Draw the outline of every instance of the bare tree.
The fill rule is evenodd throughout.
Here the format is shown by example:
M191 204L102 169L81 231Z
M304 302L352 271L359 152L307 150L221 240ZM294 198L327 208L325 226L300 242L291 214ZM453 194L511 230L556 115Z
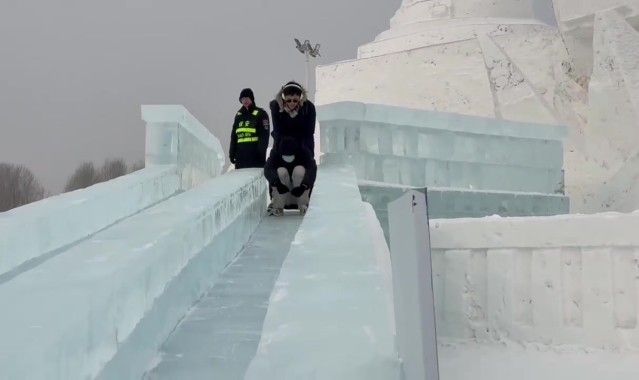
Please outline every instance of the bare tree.
M129 173L131 173L142 169L145 168L145 161L143 160L139 160L139 161L131 165L130 170L129 168Z
M92 162L83 162L79 166L68 180L65 186L65 192L67 192L88 187L98 182L99 175Z
M40 200L45 197L45 190L30 170L24 166L5 163L0 163L0 212L2 212Z
M98 182L104 182L127 174L128 170L126 162L122 159L107 159L103 164L98 174Z
M96 168L92 162L83 162L75 171L68 181L65 187L65 192L86 188L95 184L108 181L115 178L128 174L129 170L126 163L123 159L120 158L116 159L107 159L99 169Z

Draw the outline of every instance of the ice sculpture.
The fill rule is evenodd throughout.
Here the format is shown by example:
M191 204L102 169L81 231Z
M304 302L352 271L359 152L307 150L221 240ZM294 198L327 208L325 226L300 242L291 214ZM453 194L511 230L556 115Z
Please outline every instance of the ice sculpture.
M358 59L318 67L316 101L318 105L342 101L354 101L425 109L525 122L568 125L570 132L564 147L565 155L566 193L571 199L571 209L575 212L592 212L602 210L631 211L639 207L639 200L630 195L639 184L625 178L613 178L616 172L623 174L639 170L630 168L632 157L617 155L630 140L628 135L639 129L636 113L637 95L630 77L639 70L630 65L620 66L620 62L636 62L637 56L630 40L637 40L633 26L639 25L639 0L611 0L580 2L553 0L558 26L540 18L538 10L543 4L529 0L520 1L430 0L404 0L391 22L389 29L358 49ZM621 121L617 129L623 133L604 134L604 125ZM611 94L614 85L621 89L620 94ZM613 56L617 65L609 65ZM545 5L550 13L550 0ZM598 143L608 148L598 149Z

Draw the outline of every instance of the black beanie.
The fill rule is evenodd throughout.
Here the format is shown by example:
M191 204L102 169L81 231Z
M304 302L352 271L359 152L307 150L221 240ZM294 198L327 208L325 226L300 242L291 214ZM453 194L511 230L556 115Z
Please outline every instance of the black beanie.
M241 102L241 98L246 97L250 98L253 103L255 103L254 95L252 90L250 88L246 88L242 90L239 97L239 98Z
M286 136L281 139L280 144L280 151L279 153L284 156L292 155L296 155L295 154L297 150L297 142L294 138L287 136Z

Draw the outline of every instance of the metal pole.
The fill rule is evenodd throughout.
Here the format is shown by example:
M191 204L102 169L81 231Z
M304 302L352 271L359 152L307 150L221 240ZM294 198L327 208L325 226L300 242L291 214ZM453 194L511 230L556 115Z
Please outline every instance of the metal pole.
M306 81L305 86L308 92L309 88L309 73L310 69L309 64L309 53L308 49L305 50L306 64Z

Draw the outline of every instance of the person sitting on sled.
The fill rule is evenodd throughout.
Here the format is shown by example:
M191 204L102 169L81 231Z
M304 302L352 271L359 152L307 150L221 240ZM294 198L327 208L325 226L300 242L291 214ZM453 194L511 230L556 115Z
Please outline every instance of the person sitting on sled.
M302 215L306 213L309 203L309 193L314 184L317 173L317 165L309 150L294 138L289 136L283 136L279 141L278 145L272 149L264 168L264 174L272 191L272 209L269 214L277 216L283 215L284 208L297 208Z
M316 121L316 110L312 101L308 98L306 89L301 85L295 81L290 81L281 87L269 104L272 120L272 135L274 142L272 147L277 147L284 136L289 136L295 138L298 143L309 151L313 159L315 155L315 148L314 137ZM267 208L267 213L271 213L273 207L272 196L272 190L268 189L271 200ZM312 192L312 186L309 192L309 198Z

